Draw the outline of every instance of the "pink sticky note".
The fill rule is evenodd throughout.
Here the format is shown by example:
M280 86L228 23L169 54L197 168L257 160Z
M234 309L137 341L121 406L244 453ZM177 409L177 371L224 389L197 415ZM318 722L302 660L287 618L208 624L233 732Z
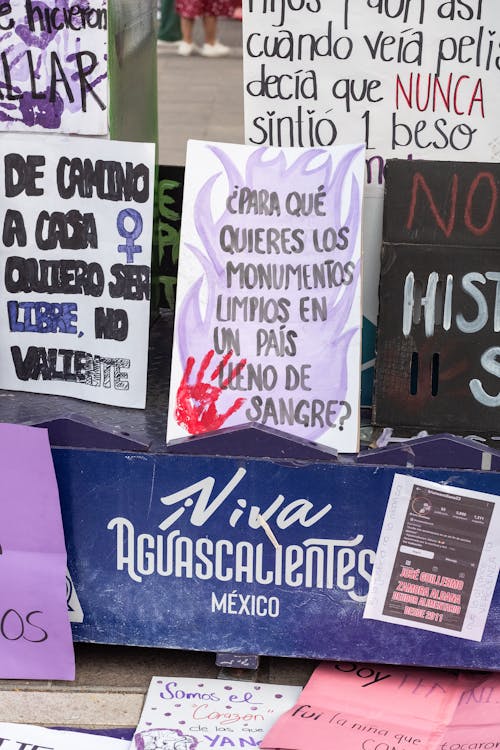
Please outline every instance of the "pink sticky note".
M461 693L460 681L458 677L449 673L430 670L415 670L395 667L348 663L331 664L323 663L316 669L294 708L287 712L273 727L261 743L261 748L282 748L290 750L330 750L333 746L347 750L376 750L382 748L400 748L404 750L430 750L442 736L445 727L453 714Z
M0 424L0 593L0 677L24 679L74 679L75 673L73 645L66 600L66 553L57 485L48 438L47 430L18 425Z

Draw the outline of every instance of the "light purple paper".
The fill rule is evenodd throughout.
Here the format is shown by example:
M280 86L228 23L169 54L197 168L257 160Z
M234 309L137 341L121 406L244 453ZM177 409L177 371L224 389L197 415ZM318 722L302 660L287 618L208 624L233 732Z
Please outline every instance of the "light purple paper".
M361 336L361 211L365 165L363 144L325 149L269 148L190 141L187 152L168 421L166 443L230 427L254 423L346 453L357 452L359 445L359 407Z
M57 484L50 449L47 430L18 425L0 424L0 640L0 678L35 679L74 679L75 669L73 646L66 601L66 553Z

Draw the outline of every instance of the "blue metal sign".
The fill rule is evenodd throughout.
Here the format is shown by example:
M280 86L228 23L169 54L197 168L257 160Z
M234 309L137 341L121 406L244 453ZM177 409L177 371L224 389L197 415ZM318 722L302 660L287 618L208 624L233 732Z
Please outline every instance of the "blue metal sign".
M84 621L73 625L76 640L238 653L488 669L500 669L500 588L498 584L482 642L458 640L454 637L366 619L362 615L377 545L395 468L281 461L53 449L59 485L71 575L84 613ZM499 495L500 477L497 473L454 470L412 469L411 475Z

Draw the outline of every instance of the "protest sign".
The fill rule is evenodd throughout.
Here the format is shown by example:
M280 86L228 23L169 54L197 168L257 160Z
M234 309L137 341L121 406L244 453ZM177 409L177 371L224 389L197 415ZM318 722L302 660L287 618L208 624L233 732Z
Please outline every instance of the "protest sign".
M3 202L2 223L3 252L0 257L0 275L4 302L0 308L0 388L63 395L114 405L141 408L145 405L149 316L154 160L154 145L59 137L38 138L36 150L23 136L9 136L0 143L0 159L4 166L0 190Z
M43 750L128 750L131 742L109 737L75 731L55 730L31 725L7 723L0 723L0 746L6 750Z
M46 430L18 425L0 424L0 474L1 478L0 505L0 589L2 596L0 611L0 677L23 679L74 679L74 654L66 601L66 553L57 485Z
M221 747L232 748L258 747L260 741L277 718L291 707L300 694L301 688L279 685L254 684L250 682L192 678L153 677L150 685L141 717L133 742L134 750L146 750L159 747L169 750L207 750Z
M482 638L500 567L500 500L497 496L396 474L393 483L375 560L364 617L478 641Z
M358 449L360 329L360 229L365 148L359 145L306 151L291 149L260 149L239 145L189 141L182 222L167 441L254 421L344 452L354 452Z
M46 4L32 0L7 0L0 7L0 130L19 131L54 131L87 135L105 135L108 131L107 12L106 0L91 0L81 4L53 3Z
M492 748L498 746L499 730L491 726L471 727L474 723L472 706L492 698L493 689L488 683L492 680L498 688L500 677L488 678L482 675L469 676L436 670L408 669L351 662L340 662L335 664L325 663L318 666L300 696L296 705L277 721L260 744L262 749L281 748L285 750L328 750L333 747L341 747L347 750L408 750L421 747L427 750L478 750L485 747ZM473 744L479 735L493 741L491 745ZM484 718L495 715L493 711L483 711ZM457 745L446 742L453 737ZM469 710L463 712L463 706L469 706Z
M464 432L469 430L496 434L498 427L497 407L500 403L497 359L500 354L498 338L500 259L497 249L500 244L500 217L498 198L500 187L500 164L390 160L387 165L384 219L384 242L381 260L379 321L378 326L376 378L374 396L374 420L378 425L415 427Z
M500 18L496 4L473 0L437 0L431 3L420 0L315 0L296 2L289 0L244 0L244 30L245 128L246 141L251 145L322 147L364 139L367 147L366 172L367 186L364 225L365 278L363 304L365 318L363 368L373 366L377 299L378 262L381 242L384 166L388 158L500 161L498 74L500 66Z
M158 212L159 283L162 294L160 298L160 306L173 310L175 306L178 258L179 254L181 218L185 168L181 166L170 166L158 165L157 190Z

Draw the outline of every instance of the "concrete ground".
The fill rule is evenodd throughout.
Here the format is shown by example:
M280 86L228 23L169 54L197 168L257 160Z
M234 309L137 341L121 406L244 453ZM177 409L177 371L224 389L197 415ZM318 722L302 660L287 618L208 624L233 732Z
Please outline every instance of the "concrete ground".
M57 726L99 728L131 727L137 724L147 688L153 675L211 677L224 676L215 664L215 654L76 643L77 678L74 683L58 682L0 681L0 721L20 722ZM231 142L243 142L243 93L241 23L225 19L220 23L219 40L232 48L230 56L223 59L207 59L198 55L187 58L180 58L173 47L158 50L158 83L160 163L184 165L187 138L195 138ZM289 659L263 658L258 672L240 673L239 677L281 684L304 685L314 666L314 662ZM200 42L200 28L196 35Z
M153 675L215 678L230 674L231 679L245 679L278 684L304 685L316 664L312 661L265 657L261 659L258 671L223 671L215 665L215 654L159 649L88 644L75 644L76 662L76 682L48 682L0 680L0 721L27 723L50 726L101 729L120 727L135 727L138 723L145 695Z
M243 104L242 36L241 22L224 19L219 21L218 39L232 49L227 58L209 59L196 55L185 58L178 55L175 47L159 48L158 56L159 163L166 165L185 165L186 142L188 138L240 143L244 143ZM200 21L195 24L195 38L198 44L202 42Z

